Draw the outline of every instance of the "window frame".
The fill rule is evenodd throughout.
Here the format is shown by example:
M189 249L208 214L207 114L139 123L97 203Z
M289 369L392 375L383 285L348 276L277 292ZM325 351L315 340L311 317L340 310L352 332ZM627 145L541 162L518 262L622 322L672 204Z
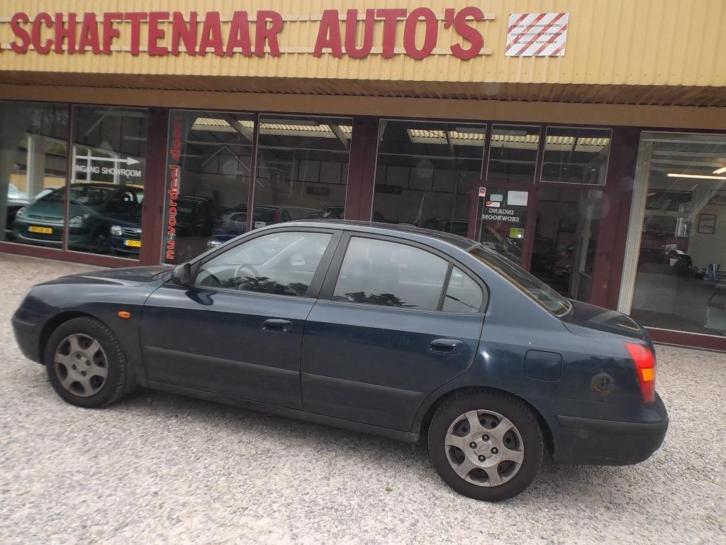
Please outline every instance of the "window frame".
M220 287L209 287L196 285L196 279L200 268L213 259L244 244L261 237L287 232L300 233L315 233L332 235L328 245L321 258L312 280L304 296L294 297L295 300L308 299L318 300L323 283L341 239L341 230L332 229L316 228L288 225L284 227L264 228L249 233L245 236L232 244L222 246L201 254L190 261L191 265L197 268L192 289L199 291L211 291L244 295L267 296L271 297L289 299L294 296L289 295L269 293ZM172 282L170 277L167 283Z
M547 185L552 185L561 184L569 186L590 187L596 187L603 188L607 186L610 163L612 159L613 126L589 125L568 125L546 124L541 126L543 130L539 135L542 139L541 152L541 157L538 170L536 174L535 183ZM581 182L573 182L558 180L547 180L544 176L545 162L547 150L548 129L598 130L607 131L610 141L608 147L608 153L603 176L603 183L591 184Z
M487 284L472 269L446 253L428 245L409 239L375 233L352 231L344 231L328 269L317 299L332 304L350 306L357 308L364 308L369 307L404 312L412 312L458 316L485 316L488 308L490 291ZM333 296L351 238L359 238L375 240L403 245L418 249L429 253L445 261L447 268L439 295L439 301L436 309L429 309L391 306L335 300ZM478 312L456 312L443 310L443 305L454 266L469 276L482 291L482 302Z
M487 187L499 184L516 190L516 186L528 189L539 182L540 166L540 159L543 158L544 148L542 144L543 136L546 131L547 125L509 122L499 122L491 121L489 130L487 134L486 147L486 158L482 176L482 180L487 182ZM533 127L538 129L538 137L537 148L535 156L534 170L531 179L527 181L521 180L510 180L497 176L490 178L490 167L492 144L491 144L494 131L494 127Z

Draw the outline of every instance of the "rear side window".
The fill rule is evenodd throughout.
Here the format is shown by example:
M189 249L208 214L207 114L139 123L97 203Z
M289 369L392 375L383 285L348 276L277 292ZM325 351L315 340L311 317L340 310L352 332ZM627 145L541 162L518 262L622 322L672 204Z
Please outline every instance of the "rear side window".
M392 242L355 237L350 240L333 295L333 300L395 307L437 310L448 268L448 262L426 251L406 245Z
M458 268L454 266L448 285L442 309L444 311L461 313L465 312L476 313L481 311L483 300L483 295L481 287L467 274L462 271Z

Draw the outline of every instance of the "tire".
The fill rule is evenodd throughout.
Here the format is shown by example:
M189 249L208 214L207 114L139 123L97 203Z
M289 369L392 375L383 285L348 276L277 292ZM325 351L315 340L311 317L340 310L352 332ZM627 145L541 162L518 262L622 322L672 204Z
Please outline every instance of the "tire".
M127 369L127 361L120 342L108 327L94 318L80 317L64 322L53 331L49 338L44 351L44 361L51 384L58 395L68 403L85 408L100 408L111 404L120 399L126 393Z
M535 478L542 464L545 448L543 435L536 416L526 405L512 396L495 390L459 394L445 401L437 410L432 419L428 434L428 447L430 459L441 478L458 493L471 498L491 502L498 502L512 498L527 488ZM480 427L475 428L477 419Z
M111 249L110 236L108 231L102 228L100 228L94 235L91 244L91 252L99 254L109 254Z

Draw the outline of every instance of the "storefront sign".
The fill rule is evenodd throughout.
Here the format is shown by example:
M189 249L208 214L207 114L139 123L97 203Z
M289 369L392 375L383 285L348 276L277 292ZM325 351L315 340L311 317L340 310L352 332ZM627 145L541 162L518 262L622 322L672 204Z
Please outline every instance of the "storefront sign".
M86 173L116 176L123 176L129 178L142 178L142 171L139 169L131 169L119 167L109 167L96 165L78 164L76 167L76 171L86 174Z
M506 56L511 57L553 57L564 56L569 18L569 13L513 13L509 17L507 33Z
M10 17L10 26L13 38L9 45L1 44L0 51L8 49L18 54L24 54L32 50L42 55L55 54L76 54L111 55L117 52L128 52L132 55L164 56L184 54L192 56L212 54L221 57L239 56L278 57L284 52L309 53L316 57L329 54L336 58L347 57L359 59L376 53L387 59L401 54L419 60L435 54L447 54L465 61L488 52L478 23L494 19L493 15L484 13L478 6L447 8L438 14L428 7L407 8L349 9L344 12L334 9L325 9L320 16L310 16L309 20L317 22L316 41L310 49L286 48L281 39L286 21L300 21L300 17L285 17L277 11L263 10L252 13L237 11L226 17L219 11L185 13L176 11L55 13L41 12L34 15L19 11ZM401 37L403 48L397 47Z

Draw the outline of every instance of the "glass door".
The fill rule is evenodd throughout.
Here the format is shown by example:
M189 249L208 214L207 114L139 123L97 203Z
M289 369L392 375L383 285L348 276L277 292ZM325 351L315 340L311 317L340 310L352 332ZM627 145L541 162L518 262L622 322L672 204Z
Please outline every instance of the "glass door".
M564 187L541 187L537 193L537 209L530 269L533 274L544 281L564 296L588 302L591 297L595 259L603 207L603 192L599 190Z
M518 264L523 262L529 199L529 191L525 189L512 189L498 185L491 187L485 186L479 187L479 208L477 232L477 240L487 247L497 251Z

